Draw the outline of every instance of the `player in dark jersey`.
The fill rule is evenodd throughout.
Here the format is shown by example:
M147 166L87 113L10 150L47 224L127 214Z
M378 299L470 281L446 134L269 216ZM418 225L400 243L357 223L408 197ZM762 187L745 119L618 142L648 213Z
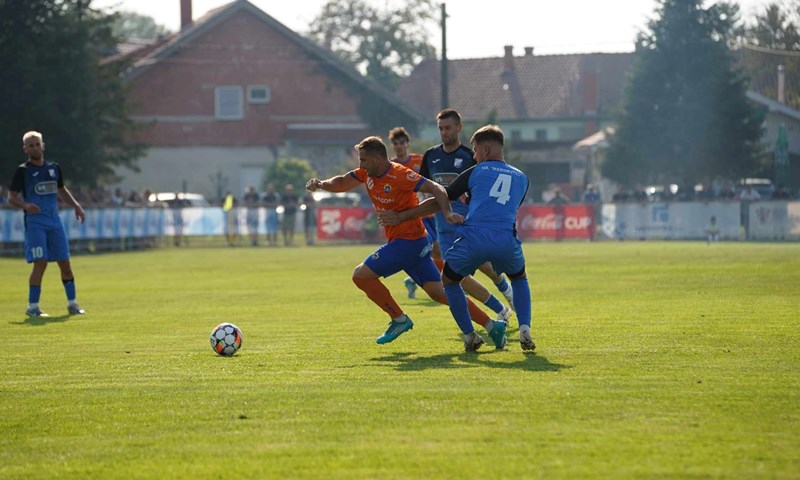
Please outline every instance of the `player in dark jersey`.
M472 151L467 147L461 144L460 137L463 127L460 114L452 109L445 109L437 114L437 124L443 144L431 148L425 152L420 169L422 175L446 187L461 173L475 164ZM468 278L461 284L471 296L481 301L498 314L498 319L508 321L511 314L487 289L474 278ZM435 222L441 252L447 252L455 239L455 226L447 224L438 213ZM488 263L479 269L490 278L511 305L513 306L512 290L503 276L495 273ZM460 200L452 201L453 210L463 215L467 210L466 204ZM443 262L438 266L443 267Z
M60 166L56 163L44 160L44 144L42 134L31 130L23 135L23 151L28 155L28 160L16 168L9 189L9 204L24 210L25 238L25 251L27 263L33 263L33 268L29 280L29 305L26 311L27 316L49 316L39 308L42 278L49 261L56 261L59 267L68 302L67 309L69 314L82 314L86 312L77 304L74 277L71 267L68 240L59 213L57 204L59 199L74 208L76 218L82 222L86 220L84 211L64 184Z
M514 293L513 297L519 323L520 343L524 351L536 349L530 331L531 316L530 289L525 270L525 260L515 226L518 209L526 196L529 183L524 173L505 162L503 153L504 135L499 126L487 125L478 130L473 136L471 142L475 150L476 166L468 169L455 178L447 188L448 197L453 201L467 194L469 198L468 211L462 224L457 228L457 238L452 247L445 252L446 263L443 272L443 283L453 317L465 335L465 345L469 350L469 342L477 337L471 324L469 313L465 307L465 296L459 283L485 262L490 261L495 271L509 275ZM427 200L419 206L401 213L393 212L382 212L381 219L384 224L389 225L435 211L439 207Z
M389 328L375 341L380 344L389 343L413 327L413 323L396 302L380 279L403 270L435 301L446 304L447 300L442 286L440 274L430 257L431 245L426 231L421 221L415 218L386 227L387 242L354 269L352 278L357 287L363 291L369 299L390 316ZM409 209L419 205L417 192L429 193L447 218L453 215L444 189L413 171L389 160L385 144L379 137L368 137L355 146L359 159L359 168L325 180L314 178L307 182L306 189L313 192L320 189L331 192L342 192L354 189L363 184L377 212ZM505 342L506 323L492 321L486 314L468 300L465 304L471 313L471 318L485 327L497 345ZM461 218L457 215L450 220Z

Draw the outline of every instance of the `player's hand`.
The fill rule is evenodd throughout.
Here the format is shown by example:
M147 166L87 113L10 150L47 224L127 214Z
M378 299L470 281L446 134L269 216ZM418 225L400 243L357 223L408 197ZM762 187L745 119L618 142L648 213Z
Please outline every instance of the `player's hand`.
M25 212L33 214L37 214L41 211L39 206L35 204L31 203L26 203L23 208Z
M77 219L82 223L86 222L85 221L85 213L83 209L80 205L76 205L74 208L76 219Z
M306 189L312 192L313 192L321 188L322 182L320 179L314 178L308 181L306 185Z
M451 224L460 224L464 223L465 220L463 216L457 213L453 212L449 212L449 213L444 214L444 217L447 222Z
M384 210L377 213L378 217L378 221L381 226L392 226L397 225L403 221L399 212L390 210Z

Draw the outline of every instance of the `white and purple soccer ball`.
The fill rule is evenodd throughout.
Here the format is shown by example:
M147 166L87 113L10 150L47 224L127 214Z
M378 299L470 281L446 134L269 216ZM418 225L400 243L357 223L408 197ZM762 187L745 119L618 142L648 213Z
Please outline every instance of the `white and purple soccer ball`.
M212 331L210 338L211 347L216 353L222 356L231 356L237 352L241 347L243 338L241 330L235 325L230 323L223 323L216 326Z

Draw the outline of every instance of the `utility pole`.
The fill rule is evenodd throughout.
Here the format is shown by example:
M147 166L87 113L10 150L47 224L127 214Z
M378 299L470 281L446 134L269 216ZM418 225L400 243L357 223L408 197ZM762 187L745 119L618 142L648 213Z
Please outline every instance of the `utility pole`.
M447 21L446 4L442 2L441 7L441 20L442 42L441 73L441 83L440 87L441 91L441 109L449 108L449 76L448 71L447 48L446 21Z

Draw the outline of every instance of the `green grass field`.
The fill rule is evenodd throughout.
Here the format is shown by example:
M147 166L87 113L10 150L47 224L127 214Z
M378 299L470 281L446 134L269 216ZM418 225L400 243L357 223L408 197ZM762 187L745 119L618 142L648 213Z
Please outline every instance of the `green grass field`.
M0 478L257 478L665 478L800 478L800 244L676 243L525 244L533 291L536 355L521 352L513 319L507 350L466 354L449 310L426 299L406 300L400 274L385 281L415 322L415 329L385 347L373 343L388 319L350 282L351 269L373 250L373 246L339 246L289 249L196 248L74 257L79 302L90 312L82 317L66 317L64 295L55 263L46 272L41 303L51 319L25 319L28 267L22 259L0 259L4 285L0 293L0 375ZM207 341L214 324L233 321L244 331L244 348L233 358L217 357Z

